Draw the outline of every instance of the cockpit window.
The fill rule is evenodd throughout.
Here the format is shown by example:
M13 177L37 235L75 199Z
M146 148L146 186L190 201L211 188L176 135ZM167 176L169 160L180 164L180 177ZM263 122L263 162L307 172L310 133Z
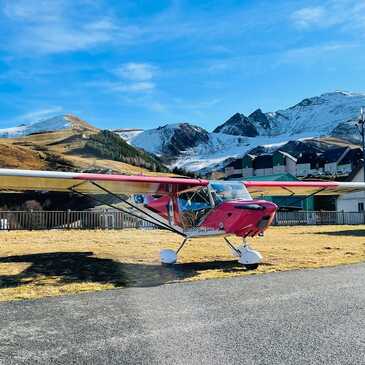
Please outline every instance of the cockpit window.
M216 205L228 200L252 200L250 195L243 183L239 182L225 182L215 181L210 183L210 187L213 198Z
M198 189L181 193L178 197L179 208L181 215L181 221L182 225L186 228L195 227L199 226L203 219L212 208L209 192L209 190L205 187Z

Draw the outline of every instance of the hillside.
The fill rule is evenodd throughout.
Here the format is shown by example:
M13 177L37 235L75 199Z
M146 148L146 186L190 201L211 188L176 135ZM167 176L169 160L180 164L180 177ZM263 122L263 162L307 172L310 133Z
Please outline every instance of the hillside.
M154 156L144 151L138 149L128 144L116 134L109 131L102 131L74 116L69 115L52 118L26 127L22 126L21 132L12 128L7 129L7 138L0 138L0 166L4 168L13 168L72 171L113 172L127 174L146 174L167 173L168 171L162 163ZM9 138L11 134L16 137Z

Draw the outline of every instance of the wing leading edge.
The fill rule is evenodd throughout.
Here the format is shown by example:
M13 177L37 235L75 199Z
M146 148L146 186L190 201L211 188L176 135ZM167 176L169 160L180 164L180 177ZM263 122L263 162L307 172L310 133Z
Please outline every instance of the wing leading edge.
M323 195L340 195L353 192L365 191L365 183L357 182L319 182L297 181L242 181L251 195L255 197L262 196L296 196Z
M107 190L115 194L146 193L156 193L165 194L182 190L197 186L204 186L208 185L208 180L164 177L157 177L138 175L134 176L81 173L29 170L7 169L0 169L0 191L22 192L27 191L51 191L66 192L74 189L81 193L90 194L100 194L105 193L95 183Z

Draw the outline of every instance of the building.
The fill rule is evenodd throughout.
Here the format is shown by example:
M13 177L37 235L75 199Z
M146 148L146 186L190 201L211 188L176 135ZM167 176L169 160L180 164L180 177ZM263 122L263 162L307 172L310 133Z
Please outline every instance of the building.
M302 177L315 176L338 176L349 175L358 165L362 157L362 152L360 148L352 148L348 147L341 147L329 150L322 153L310 152L301 153L297 160L296 176Z
M365 192L353 192L355 193L350 193L339 196L336 201L336 211L350 212L365 211ZM359 165L352 173L346 181L353 182L364 182L364 173L363 166Z
M243 167L243 177L251 176L254 175L254 169L253 162L256 156L255 156L251 154L247 154L243 157L242 161Z
M288 153L279 150L273 153L273 174L287 173L294 176L296 175L296 171L297 159Z
M288 173L292 175L296 175L296 166L297 160L288 153L281 151L277 151L272 154L265 154L257 156L250 154L246 154L243 158L234 160L227 165L224 172L226 180L245 178L252 176L266 176L276 174Z
M238 179L242 179L243 173L242 165L243 166L242 158L238 159L236 159L229 163L225 168L224 173L225 179L229 180Z
M257 156L251 154L247 154L242 158L234 160L227 165L225 169L225 180L245 178L252 176L266 176L276 174L283 174L285 173L302 178L311 178L315 177L331 179L343 177L350 175L352 171L356 169L362 158L362 150L359 148L352 148L345 146L346 147L333 148L321 153L313 151L309 152L303 152L296 158L290 154L280 150L276 151L272 154L264 154Z
M336 175L338 171L338 166L341 161L348 153L351 149L348 147L343 147L341 148L331 149L323 153L322 156L324 166L323 167L323 172L327 175Z
M296 171L295 175L300 177L313 176L317 176L323 174L323 170L324 164L321 154L314 152L305 152L300 154L297 160Z
M264 176L273 175L273 155L269 154L264 154L256 157L253 161L253 165L254 175L257 176Z
M348 151L338 163L337 168L338 173L341 175L350 175L352 171L357 169L359 165L363 164L362 163L363 153L361 149L359 148L353 148Z

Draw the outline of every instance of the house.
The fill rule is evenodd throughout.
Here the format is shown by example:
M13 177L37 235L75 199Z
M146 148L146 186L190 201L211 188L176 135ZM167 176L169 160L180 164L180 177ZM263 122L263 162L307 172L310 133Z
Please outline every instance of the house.
M255 156L251 154L247 154L243 157L242 161L243 167L243 177L255 175L254 174L253 162L256 156Z
M310 175L315 176L319 175L323 173L324 163L323 159L321 155L315 152L304 152L299 155L297 160L296 171L296 176L305 177Z
M353 148L348 151L339 162L337 166L338 175L339 174L346 175L350 175L352 171L357 169L358 166L362 164L363 153L361 149L359 148Z
M340 162L346 155L351 149L348 147L341 147L339 148L331 149L327 151L325 151L322 155L323 164L324 164L323 168L323 172L326 174L333 175L337 175L338 165Z
M296 175L296 169L297 159L288 153L279 150L273 153L273 174L287 173L292 175Z
M273 175L273 156L270 154L264 154L257 156L253 161L254 176L264 176Z
M339 211L348 212L365 211L365 192L355 192L353 193L349 193L339 196L336 201L336 210ZM346 181L353 182L364 182L364 169L362 165L358 165L358 166L352 173Z
M362 157L362 150L359 148L352 148L348 147L341 147L328 150L322 153L310 152L305 152L300 154L297 160L296 176L305 177L309 176L336 175L348 175L357 167Z
M243 176L242 171L242 163L243 165L242 158L240 159L236 159L229 163L225 168L224 173L225 179L229 179L242 178Z

